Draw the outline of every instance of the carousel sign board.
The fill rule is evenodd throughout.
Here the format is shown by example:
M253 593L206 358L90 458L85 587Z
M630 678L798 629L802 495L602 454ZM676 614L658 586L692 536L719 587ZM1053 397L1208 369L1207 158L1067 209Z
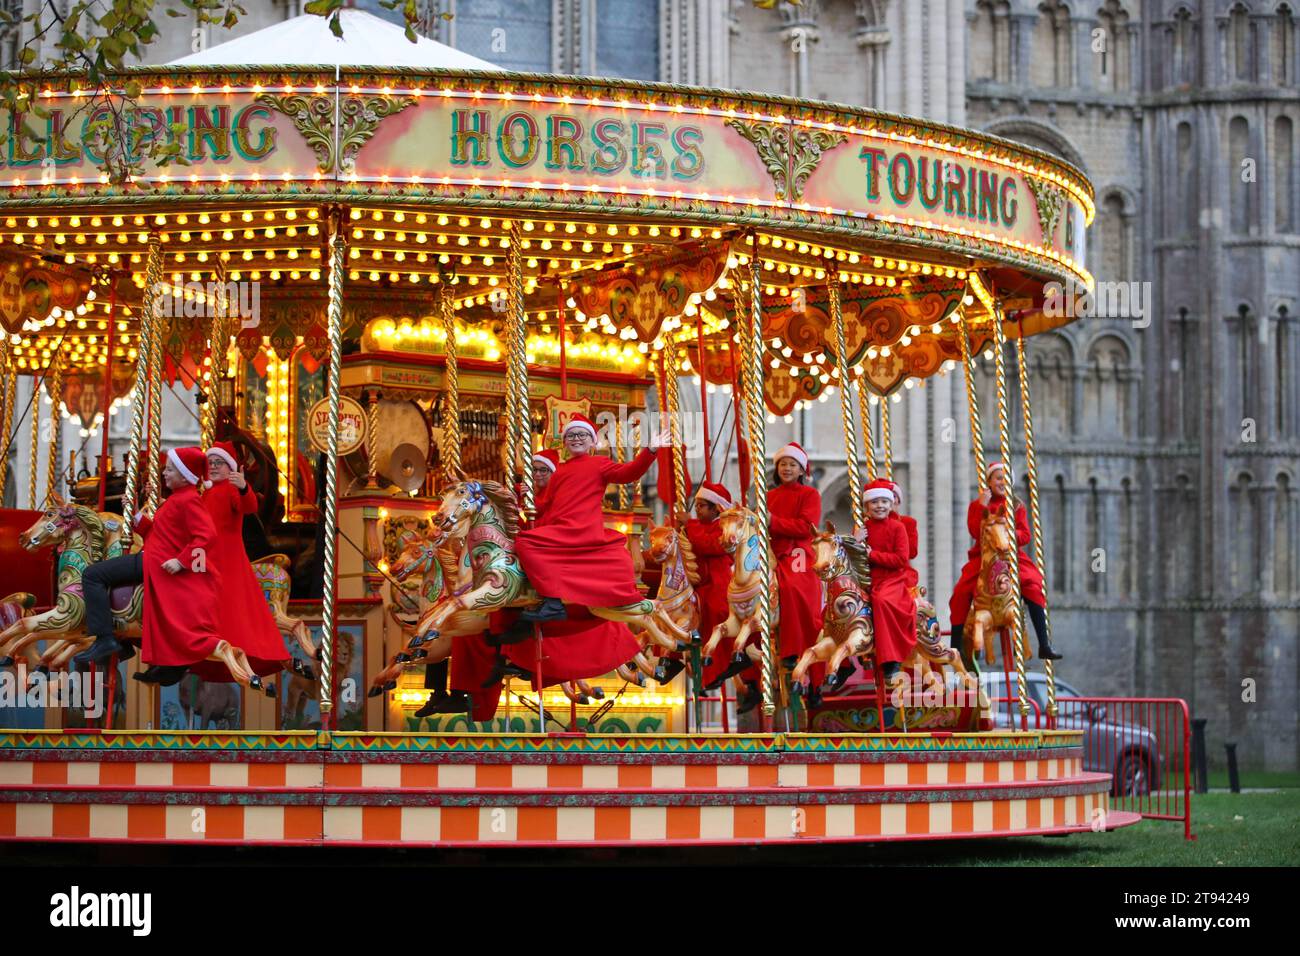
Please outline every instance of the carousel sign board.
M344 394L340 399L338 449L338 455L342 457L353 453L360 449L364 443L367 429L367 417L364 409L359 402ZM329 398L322 398L313 405L308 413L307 424L308 437L311 444L318 452L326 453L328 449Z
M249 193L295 193L442 202L555 212L564 209L773 225L791 223L1024 265L1058 276L1084 274L1084 228L1092 213L1092 188L1077 170L1054 157L982 134L885 114L716 91L623 87L600 81L408 72L398 74L294 72L193 71L137 72L145 91L125 108L125 127L146 139L178 136L188 166L143 166L130 184L110 183L98 167L103 158L86 129L97 113L70 91L52 89L41 97L49 119L0 115L10 139L0 161L0 203L52 197L145 200L178 194L202 198Z

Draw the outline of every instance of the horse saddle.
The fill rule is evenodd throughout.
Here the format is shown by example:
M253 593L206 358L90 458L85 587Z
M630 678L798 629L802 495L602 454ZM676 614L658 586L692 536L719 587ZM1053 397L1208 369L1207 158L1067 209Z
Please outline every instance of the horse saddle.
M127 611L136 592L140 585L127 584L113 587L110 591L109 601L111 613L121 615Z

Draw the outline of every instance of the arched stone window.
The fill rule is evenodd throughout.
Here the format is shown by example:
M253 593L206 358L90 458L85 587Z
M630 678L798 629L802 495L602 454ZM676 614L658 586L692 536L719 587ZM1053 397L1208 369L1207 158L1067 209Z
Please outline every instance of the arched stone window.
M1096 477L1088 479L1087 496L1085 506L1085 541L1087 553L1086 593L1097 595L1108 593L1107 581L1111 566L1117 555L1111 554L1107 546L1108 533L1105 527L1102 497ZM1106 573L1094 570L1095 553L1097 549L1102 549L1106 562Z
M1122 339L1113 335L1103 335L1095 340L1088 350L1083 392L1083 434L1121 439L1132 437L1135 430L1129 393L1132 377L1130 348Z
M1199 526L1196 511L1195 491L1189 476L1182 472L1175 476L1173 484L1166 492L1164 499L1166 507L1162 513L1168 516L1168 523L1160 526L1168 529L1169 547L1158 549L1163 556L1166 584L1166 596L1170 598L1191 597L1190 591L1194 583L1194 568L1198 559L1196 531Z
M1039 6L1039 16L1035 23L1031 41L1030 72L1030 85L1041 87L1070 87L1073 83L1073 57L1072 26L1069 8L1059 0L1044 0Z
M1120 563L1118 570L1119 593L1127 598L1139 594L1139 561L1137 507L1136 502L1137 496L1134 490L1132 481L1128 476L1121 480L1119 500L1118 544Z
M1255 80L1254 29L1247 10L1243 4L1237 3L1229 13L1228 32L1229 77L1235 80L1249 82Z
M1072 345L1065 335L1050 333L1028 339L1027 350L1036 434L1051 437L1073 434L1073 386L1075 371Z
M1259 490L1250 472L1241 472L1231 490L1230 540L1229 544L1230 562L1229 574L1233 593L1241 595L1259 590L1260 569L1258 560L1261 528L1259 518Z
M1275 433L1278 438L1293 439L1300 435L1300 385L1296 371L1300 364L1300 337L1297 333L1295 320L1285 305L1279 304L1276 311L1272 360L1274 364L1274 384L1275 392L1273 405L1276 411Z
M1193 127L1189 122L1180 122L1176 128L1175 141L1175 169L1176 183L1182 187L1174 191L1177 197L1167 219L1170 235L1194 236L1198 223L1198 211L1200 207L1199 184L1199 164L1195 163Z
M1230 224L1232 233L1245 234L1256 231L1258 221L1256 197L1260 188L1254 178L1246 177L1247 159L1257 163L1257 158L1252 155L1249 123L1245 117L1237 116L1231 119L1228 130L1228 147L1231 208Z
M1069 557L1073 553L1069 541L1072 531L1070 497L1067 491L1064 475L1058 473L1054 478L1050 487L1050 491L1053 502L1046 510L1055 517L1050 534L1044 538L1050 567L1049 585L1055 590L1067 593L1078 592L1078 584L1071 572Z
M1297 559L1297 552L1300 548L1300 516L1298 512L1294 482L1286 472L1277 474L1273 515L1274 532L1272 562L1273 570L1273 591L1277 598L1288 598L1300 593L1300 563Z
M1098 267L1097 278L1112 281L1128 281L1131 274L1133 239L1133 212L1124 195L1116 189L1104 194L1097 206L1097 215L1094 227L1098 242Z
M998 80L994 4L991 0L977 0L971 22L967 61L968 71L968 79L975 82Z
M1292 8L1284 3L1277 7L1271 25L1271 51L1270 56L1272 77L1276 85L1285 87L1295 85L1297 81L1296 58L1296 19Z
M1131 88L1132 50L1129 13L1118 0L1107 0L1098 11L1098 25L1103 31L1104 48L1094 57L1097 89L1107 91L1125 91Z
M1289 116L1277 116L1274 123L1273 147L1271 151L1274 163L1273 188L1275 207L1275 229L1279 232L1296 232L1296 219L1295 215L1297 180L1293 128L1293 122Z
M1185 6L1175 10L1172 29L1170 32L1171 54L1168 61L1169 77L1169 86L1187 86L1195 84L1199 78L1199 27L1190 9Z

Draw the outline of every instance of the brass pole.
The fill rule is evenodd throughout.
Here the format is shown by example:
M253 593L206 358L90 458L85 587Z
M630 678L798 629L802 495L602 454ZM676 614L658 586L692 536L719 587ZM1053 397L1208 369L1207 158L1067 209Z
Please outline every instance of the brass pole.
M856 528L866 528L866 522L862 499L861 479L858 467L858 451L847 360L847 349L839 281L836 273L830 273L827 285L828 297L835 334L836 359L844 436L844 444L853 519Z
M763 714L771 719L776 712L779 677L777 669L778 651L772 611L771 593L773 582L769 529L769 514L763 472L766 457L763 409L761 267L755 241L749 263L750 321L749 335L750 349L747 383L747 392L752 480L755 491L755 512L758 527L760 566L760 586L757 598L757 614L762 630L762 659L761 663Z
M892 445L890 421L890 396L882 394L879 401L881 425L881 448L883 457L882 466L883 477L887 480L892 480Z
M971 349L967 323L964 313L961 317L959 339L964 365L969 415L971 427L972 443L976 466L978 487L981 492L987 488L986 466L984 456L982 431L978 395L974 380L975 372L974 359Z
M972 283L988 298L986 304L993 323L995 358L995 368L1001 457L1005 467L1006 506L1014 525L1015 505L1015 493L1009 469L1011 464L1010 430L1005 381L1005 331L1003 327L1001 310L989 292L984 290L976 277ZM1012 616L1012 633L1020 713L1023 721L1027 721L1029 709L1025 663L1025 645L1023 600L1016 600L1017 613ZM1019 546L1014 540L1013 526L1013 544L1016 552L1010 564L1010 574L1014 595L1019 599L1021 592L1018 554Z
M160 264L160 246L151 238L146 268L146 289L140 317L140 330L136 344L137 358L135 379L131 400L132 422L126 462L122 505L127 528L134 529L133 515L138 505L137 499L141 481L141 461L145 440L145 425L150 399L151 383L148 376L148 360L151 353L154 334L155 318L149 296L149 275L153 275L156 280Z
M33 379L34 394L31 405L32 410L30 434L30 455L28 507L32 510L38 510L37 492L38 488L38 463L40 436L40 392L43 380L49 373L48 365L45 374L41 379Z
M664 389L672 443L672 453L674 473L674 489L677 509L686 510L688 506L688 492L686 474L685 451L681 435L679 383L676 351L672 340L667 340L663 352L663 368L662 381Z
M5 352L4 372L3 415L0 424L0 438L8 442L13 423L18 369L6 337L0 334L0 346ZM8 471L8 454L0 458L0 496L2 498Z
M867 479L872 482L877 478L877 471L873 435L870 396L866 375L864 373L858 380L858 392L859 414L863 432L864 443L863 452Z
M327 326L329 349L326 389L329 411L326 447L324 502L324 535L320 696L321 730L328 731L332 725L333 711L332 690L336 620L337 559L336 548L337 522L337 470L340 405L340 371L342 356L343 285L346 263L346 236L343 209L334 206L329 212L329 256Z
M48 454L45 503L48 504L57 491L62 445L63 422L60 408L64 373L64 366L60 356L56 354L49 385L51 403L50 418L50 437Z
M157 463L161 448L162 390L162 365L164 324L159 313L162 276L161 239L156 234L150 235L143 308L152 315L153 333L147 358L138 366L146 368L149 385L148 444L150 460L146 462L145 481L148 515L155 515L161 499L161 474Z
M508 433L514 433L511 467L521 476L523 493L522 510L528 518L534 514L534 493L531 464L531 430L528 373L526 359L526 315L524 297L521 230L518 221L510 224L510 244L508 260L508 330L509 348L507 354L508 368L513 370L514 415L507 423Z
M444 481L454 480L452 476L459 475L462 467L461 454L462 435L460 430L459 407L458 350L452 294L449 277L444 276L439 291L439 308L442 327L445 334L445 377L443 411L444 444L442 454Z
M1044 582L1044 613L1047 627L1046 634L1049 644L1051 635L1051 622L1046 581L1042 528L1040 518L1040 507L1038 474L1032 416L1032 407L1025 352L1025 341L1023 333L1016 340L1017 358L1025 433L1027 474L1034 562ZM1053 723L1057 715L1056 690L1054 675L1054 661L1045 658L1043 662L1047 688L1047 714Z
M226 291L227 273L225 261L218 255L214 271L215 301L207 303L212 315L208 344L209 362L206 382L203 387L206 397L200 416L202 448L209 449L216 440L216 435L219 412L216 399L218 381L225 376L227 351L229 343L229 330L227 326L227 307L228 301Z

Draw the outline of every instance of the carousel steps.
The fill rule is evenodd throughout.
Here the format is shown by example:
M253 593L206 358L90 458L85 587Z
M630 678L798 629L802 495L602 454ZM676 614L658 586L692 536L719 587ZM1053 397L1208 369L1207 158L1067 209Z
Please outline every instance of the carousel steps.
M803 735L658 737L351 734L105 733L0 733L0 840L169 843L476 846L698 845L925 839L1065 833L1134 822L1107 812L1109 775L1083 772L1080 732L907 735Z

